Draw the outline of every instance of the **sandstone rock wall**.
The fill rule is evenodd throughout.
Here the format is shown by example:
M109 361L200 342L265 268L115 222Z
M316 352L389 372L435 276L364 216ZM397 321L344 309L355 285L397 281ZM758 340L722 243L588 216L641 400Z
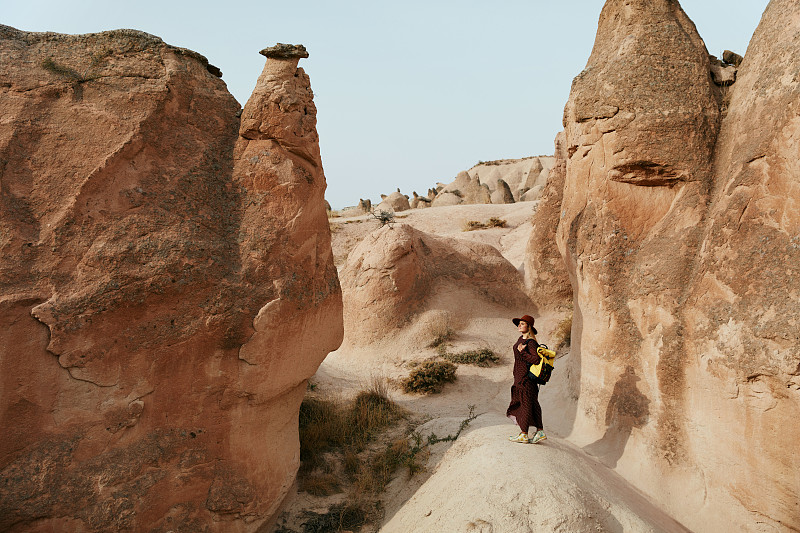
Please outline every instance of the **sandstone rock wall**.
M342 337L341 294L332 260L323 197L325 184L319 157L311 90L296 57L269 60L239 124L239 106L202 56L138 31L124 30L80 36L26 33L0 26L0 46L0 340L0 530L47 530L252 531L269 520L293 481L298 464L297 413L307 379Z
M556 155L566 171L556 239L571 278L576 309L572 335L573 389L580 391L573 428L587 450L638 484L692 530L755 530L760 523L776 530L790 530L800 522L797 443L800 404L797 271L798 187L796 106L800 105L798 83L800 8L788 0L771 1L738 73L738 81L724 91L713 84L708 53L694 26L676 1L608 0L601 13L595 45L585 70L575 78L565 112L564 153Z

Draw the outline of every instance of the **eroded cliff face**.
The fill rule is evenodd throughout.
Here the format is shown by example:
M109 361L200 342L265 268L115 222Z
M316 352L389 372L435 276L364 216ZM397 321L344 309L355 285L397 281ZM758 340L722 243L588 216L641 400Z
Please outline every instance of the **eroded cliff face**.
M239 106L202 55L167 45L152 35L126 30L79 36L28 33L1 26L0 35L0 239L0 529L249 531L268 521L292 483L299 462L296 423L305 384L325 355L342 341L341 295L332 261L323 197L325 183L319 158L311 91L295 57L269 58L258 87L242 115L240 136ZM279 131L252 125L279 124Z
M575 79L565 111L564 150L558 158L566 170L557 239L573 285L575 310L572 338L573 389L580 391L573 435L582 435L587 450L613 466L660 501L689 528L753 528L758 521L780 529L800 523L797 443L800 405L797 266L800 262L797 122L800 7L787 0L772 0L753 39L735 84L722 90L713 84L706 47L676 1L608 0L600 16L596 43L585 70Z

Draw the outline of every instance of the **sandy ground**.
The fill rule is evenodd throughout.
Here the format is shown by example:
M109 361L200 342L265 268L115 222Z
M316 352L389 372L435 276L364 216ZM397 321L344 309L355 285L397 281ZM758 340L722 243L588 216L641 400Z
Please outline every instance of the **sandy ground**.
M469 300L469 292L453 296L468 312L454 324L457 333L447 350L453 352L487 346L502 358L500 364L487 368L459 364L456 383L447 385L441 394L425 395L404 394L398 386L390 389L390 397L412 414L421 434L453 435L472 408L478 416L455 443L440 443L432 446L425 471L410 477L405 471L398 474L381 497L385 514L380 525L387 531L681 531L685 530L614 472L565 439L571 427L567 420L573 407L559 374L559 360L551 382L543 388L540 396L548 440L539 445L522 445L508 442L507 435L516 434L516 427L504 417L509 402L513 356L510 347L519 334L511 321L514 311ZM508 205L463 205L422 209L398 213L397 220L429 233L461 239L470 239L494 245L521 272L535 201ZM399 333L376 344L334 351L324 361L312 381L319 390L347 396L357 393L376 376L395 382L409 373L409 363L436 356L423 329L413 325ZM369 232L381 226L373 217L331 219L334 252L340 271L348 253ZM554 343L553 332L565 313L536 315L534 311L540 342ZM491 216L507 220L507 227L462 232L466 220L487 221ZM322 500L299 493L289 507L295 510L335 503L337 496ZM535 505L543 483L551 493L546 505Z

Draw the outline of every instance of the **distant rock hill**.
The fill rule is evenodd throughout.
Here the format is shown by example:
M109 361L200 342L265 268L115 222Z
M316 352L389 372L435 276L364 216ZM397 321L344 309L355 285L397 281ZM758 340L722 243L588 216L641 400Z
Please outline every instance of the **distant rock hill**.
M539 198L547 181L549 174L555 163L555 156L532 156L520 159L508 159L480 162L468 170L459 172L454 180L448 184L438 183L423 196L414 191L411 196L401 193L400 189L388 195L381 195L381 201L374 206L375 211L385 211L400 212L408 209L467 204L504 204L522 201L531 201ZM373 209L373 202L361 200L360 205L343 209L338 215L345 216L356 216L369 212Z

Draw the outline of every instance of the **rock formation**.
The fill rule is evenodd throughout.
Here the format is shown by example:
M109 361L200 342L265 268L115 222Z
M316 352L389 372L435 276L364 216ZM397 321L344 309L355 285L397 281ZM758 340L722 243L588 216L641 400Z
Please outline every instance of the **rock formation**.
M291 485L298 465L297 412L310 375L342 338L341 295L331 254L313 102L307 76L297 66L301 48L267 49L268 61L239 123L239 106L202 56L141 32L123 30L79 36L22 32L0 25L0 249L0 530L40 530L253 531L270 519Z
M533 308L526 297L516 268L492 245L430 235L404 224L382 226L370 234L352 250L341 272L342 287L344 295L346 343L350 340L363 347L408 324L417 315L425 311L434 299L447 294L447 302L438 302L436 308L461 313L465 312L456 295L467 295L460 301L477 299L489 303L502 303L508 307Z
M537 187L539 192L544 186L555 161L555 157L545 156L537 156L518 159L506 159L478 163L467 172L473 177L477 177L481 183L486 185L493 194L498 190L498 180L503 180L509 187L515 201L523 201L523 196L528 191ZM537 197L528 197L528 201L538 199Z
M431 200L427 197L419 196L417 192L413 190L413 197L410 201L410 209L422 208L431 207Z
M496 183L496 188L491 195L491 204L507 204L515 202L513 195L508 184L502 179L498 179Z
M535 447L504 444L509 426L506 419L488 413L472 424L479 427L461 436L446 453L432 475L411 498L380 530L386 533L406 533L411 531L506 532L538 531L571 532L588 532L687 533L686 529L620 480L609 476L605 469L584 454L569 447L552 443Z
M790 530L799 523L796 442L800 436L796 421L800 415L800 295L796 289L800 262L797 155L799 87L794 81L800 61L800 6L789 0L771 0L738 73L738 82L727 88L730 105L722 121L723 93L712 81L708 53L695 28L675 0L608 0L601 13L595 45L585 70L575 78L565 112L564 148L557 155L566 172L560 209L548 208L551 223L558 221L557 241L573 285L575 306L570 373L578 398L572 433L585 440L586 449L611 465L664 505L667 511L694 530L755 530L757 522L775 530Z
M399 191L396 191L387 196L382 195L382 202L376 207L376 211L384 211L401 212L410 209L408 198Z
M486 204L491 203L491 193L488 187L481 184L479 179L471 177L466 171L462 171L457 175L455 180L443 188L432 202L432 206L467 204ZM453 197L457 197L456 201Z

